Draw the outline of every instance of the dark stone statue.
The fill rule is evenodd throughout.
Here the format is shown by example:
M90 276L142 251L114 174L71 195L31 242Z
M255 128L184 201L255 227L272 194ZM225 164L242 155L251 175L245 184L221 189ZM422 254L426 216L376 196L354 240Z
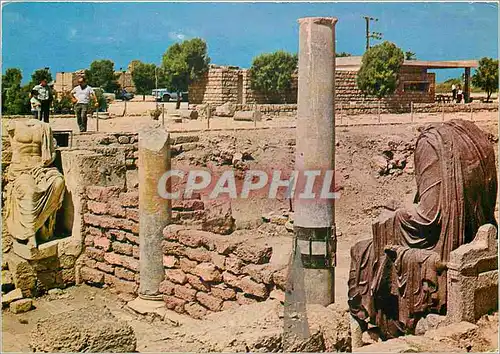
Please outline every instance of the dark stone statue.
M497 226L494 216L497 192L497 176L494 150L485 133L470 121L454 120L441 124L431 125L424 129L417 141L414 155L417 190L413 206L410 210L402 209L386 212L372 225L373 239L361 241L352 247L348 291L350 312L364 331L371 327L376 328L382 340L414 332L417 321L428 313L444 314L446 310L447 274L446 265L451 251L473 240L480 226L488 223Z

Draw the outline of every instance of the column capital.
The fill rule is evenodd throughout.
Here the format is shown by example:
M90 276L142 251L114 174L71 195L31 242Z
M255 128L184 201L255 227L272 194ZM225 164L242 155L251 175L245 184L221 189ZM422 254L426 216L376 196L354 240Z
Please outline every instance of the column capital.
M324 25L333 27L338 21L339 20L335 17L304 17L306 18L301 18L297 20L300 26L304 23L311 23L320 25Z

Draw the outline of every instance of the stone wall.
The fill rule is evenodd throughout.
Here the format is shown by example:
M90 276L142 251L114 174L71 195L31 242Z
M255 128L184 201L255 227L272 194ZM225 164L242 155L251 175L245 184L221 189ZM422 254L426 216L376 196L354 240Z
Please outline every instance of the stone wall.
M209 103L215 105L221 105L226 102L230 102L238 104L267 104L273 102L272 98L251 89L249 70L232 67L222 67L212 66L203 78L189 87L190 103L194 104ZM435 85L435 73L427 73L426 68L419 68L403 67L400 76L400 83L395 93L383 100L392 106L397 107L411 102L418 103L434 103ZM376 97L369 96L365 97L357 87L356 79L357 71L336 71L336 103L363 103L377 101ZM277 100L283 103L293 104L297 102L298 76L294 75L291 88ZM426 83L427 87L424 92L411 91L405 86L411 83Z
M400 74L400 82L394 94L382 100L386 102L392 106L396 107L399 105L409 104L410 102L419 103L433 103L435 90L435 73L427 73L426 69L413 68L403 67ZM360 89L358 89L356 81L357 77L357 73L352 71L336 71L336 79L335 86L336 102L348 104L352 102L357 103L361 103L377 101L377 98L372 96L365 96ZM424 92L409 91L405 91L404 85L413 82L429 82L428 90Z
M447 103L443 104L437 103L414 103L413 108L414 113L441 113L444 109L444 113L461 112L470 113L471 108L473 112L488 111L498 111L498 103L488 103L476 102L468 104ZM249 104L237 104L235 106L237 111L248 111L256 109L266 116L271 117L296 116L297 112L297 104L259 104L255 105ZM368 101L355 103L355 102L350 103L336 102L335 110L336 114L349 115L372 114L378 114L378 103L375 99L374 101ZM380 101L380 111L382 114L393 113L411 113L411 102L405 102L398 104L392 104L385 101Z
M189 100L190 104L196 104L209 103L213 105L221 105L227 102L237 103L241 104L246 103L268 103L273 100L260 92L253 91L250 86L250 79L249 70L236 67L211 66L206 74L198 81L189 85ZM295 76L291 89L280 98L282 102L296 103L297 99L297 80Z

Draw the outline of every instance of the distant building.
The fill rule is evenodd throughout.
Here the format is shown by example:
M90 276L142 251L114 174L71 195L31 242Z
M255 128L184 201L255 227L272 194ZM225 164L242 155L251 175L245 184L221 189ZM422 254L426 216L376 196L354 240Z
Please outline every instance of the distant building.
M74 72L60 72L56 73L56 79L54 85L54 89L56 92L58 94L71 91L78 83L78 78L84 76L85 70L82 69ZM115 73L118 77L117 81L119 85L127 90L127 92L135 93L136 89L132 79L132 76L130 71L123 72L119 71L115 71Z
M251 89L248 69L242 69L238 67L211 65L207 73L198 81L189 86L189 101L193 104L210 103L216 105L220 105L226 102L230 102L238 104L269 103L269 99L262 94ZM395 106L408 106L410 102L419 103L433 103L435 99L435 74L427 71L431 69L464 68L466 80L464 84L464 93L466 92L470 76L470 69L478 66L478 61L474 60L460 61L435 61L405 60L400 73L400 82L394 94L384 99L387 104ZM335 84L336 96L336 103L345 104L351 104L377 101L375 97L365 96L357 86L356 77L361 65L362 56L336 57L336 80ZM297 75L295 79L290 90L282 95L282 103L297 103Z

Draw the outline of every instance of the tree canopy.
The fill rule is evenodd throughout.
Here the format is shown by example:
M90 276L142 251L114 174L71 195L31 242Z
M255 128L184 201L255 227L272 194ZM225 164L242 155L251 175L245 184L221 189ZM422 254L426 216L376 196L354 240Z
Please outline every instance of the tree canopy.
M30 114L30 92L33 85L30 84L21 86L22 78L22 73L20 69L16 68L8 68L2 78L2 112L5 114Z
M258 56L253 59L252 65L249 71L251 84L251 89L264 93L273 103L279 101L282 94L291 87L293 74L296 72L298 63L298 55L279 50L273 53L265 53Z
M151 94L151 90L154 89L156 84L155 71L157 68L155 64L143 63L139 61L134 61L132 73L132 79L136 88L137 94L142 94L144 100L144 95Z
M22 79L22 73L20 69L16 68L8 68L5 73L2 77L2 89L7 89L11 87L20 86Z
M192 82L197 80L208 70L208 66L210 59L207 54L207 46L205 41L199 38L195 38L190 40L186 40L180 43L176 43L170 46L163 55L162 66L162 70L165 82L169 89L180 91L187 91L188 85Z
M47 68L41 68L43 69L39 69L35 70L31 76L31 81L30 85L34 86L38 84L44 79L48 82L52 82L52 76L49 69Z
M499 61L488 57L484 57L479 61L479 65L472 77L472 84L477 87L479 87L484 90L487 94L487 101L489 101L492 93L498 90L499 81L499 77L498 70Z
M404 56L403 51L391 42L387 41L372 47L366 51L362 58L362 64L357 76L357 84L360 90L365 94L375 96L380 99L394 93L397 87L399 78L399 73L404 60Z
M96 60L92 62L89 69L85 71L85 76L88 84L92 87L100 87L106 92L115 92L119 88L118 79L119 75L115 74L114 63L110 60L105 59L103 60Z
M406 51L405 54L405 60L415 60L417 59L416 55L417 54L411 51Z

